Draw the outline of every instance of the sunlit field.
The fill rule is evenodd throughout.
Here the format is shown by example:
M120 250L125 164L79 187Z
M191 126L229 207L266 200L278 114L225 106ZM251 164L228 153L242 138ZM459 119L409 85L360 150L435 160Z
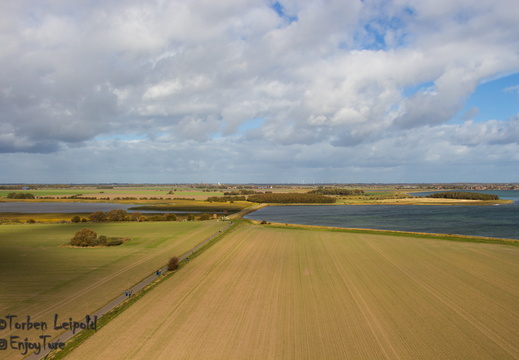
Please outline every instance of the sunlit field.
M519 297L519 249L512 246L381 235L250 225L244 225L221 240L170 279L160 285L73 351L67 358L73 359L428 359L519 359L519 315L517 301Z

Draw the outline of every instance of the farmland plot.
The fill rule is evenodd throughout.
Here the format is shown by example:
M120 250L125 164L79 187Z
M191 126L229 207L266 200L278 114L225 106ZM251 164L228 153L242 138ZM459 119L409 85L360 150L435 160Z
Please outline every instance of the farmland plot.
M49 326L43 333L54 337L61 331L53 331L53 322L55 313L60 321L68 321L70 317L75 321L80 321L121 294L127 289L166 264L169 258L174 255L179 256L224 227L225 223L209 221L199 222L165 222L41 225L4 225L0 227L0 325L7 315L15 315L14 321L23 322L30 316L31 322L45 322ZM76 248L64 246L76 232L84 227L91 228L100 235L129 237L130 241L117 247L91 248ZM20 341L27 337L31 341L37 341L42 332L0 326L0 339L8 339L12 336L18 336ZM9 351L0 349L0 359L21 358L22 351Z
M517 302L519 298L519 248L501 245L465 243L438 240L313 230L286 229L246 225L227 236L173 277L159 286L72 352L68 358L74 359L408 359L519 359L519 314Z

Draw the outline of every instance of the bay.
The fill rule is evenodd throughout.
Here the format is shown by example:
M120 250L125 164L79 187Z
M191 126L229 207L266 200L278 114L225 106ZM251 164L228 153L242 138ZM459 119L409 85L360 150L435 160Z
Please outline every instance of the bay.
M286 206L267 206L247 215L246 218L270 222L350 228L356 228L450 234L504 238L519 239L519 201L512 204L489 206L455 206L411 205L308 205Z

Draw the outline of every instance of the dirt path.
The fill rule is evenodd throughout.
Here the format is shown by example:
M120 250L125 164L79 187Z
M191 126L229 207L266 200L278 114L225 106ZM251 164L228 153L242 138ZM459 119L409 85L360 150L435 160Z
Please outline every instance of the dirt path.
M91 319L100 318L114 308L128 299L130 297L125 293L122 294L91 315ZM182 261L197 251L217 236L229 229L234 224L231 221L226 227L210 236L206 239L179 257L179 261ZM131 296L137 293L161 275L154 273L129 289L127 290ZM54 338L51 342L66 342L75 335L71 329ZM96 283L91 285L86 289L78 293L72 298L67 299L66 302L71 301L93 287L97 286L101 283L105 283L117 274L115 274ZM38 354L32 354L25 358L27 360L39 360L44 358L51 350L47 348L43 350ZM165 265L160 269L162 274L167 271L167 265ZM116 273L125 272L127 268L125 268ZM53 307L56 307L62 304L61 302Z

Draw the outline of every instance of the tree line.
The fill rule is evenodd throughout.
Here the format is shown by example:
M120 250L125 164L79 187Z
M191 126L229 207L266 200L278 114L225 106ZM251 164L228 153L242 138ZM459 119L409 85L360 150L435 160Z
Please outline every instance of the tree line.
M439 192L441 193L436 193L425 196L428 198L441 198L454 199L477 200L500 200L499 196L492 194L488 194L468 192Z
M337 199L327 196L318 194L302 193L266 193L262 194L248 195L247 200L251 202L262 203L328 203L335 203Z

